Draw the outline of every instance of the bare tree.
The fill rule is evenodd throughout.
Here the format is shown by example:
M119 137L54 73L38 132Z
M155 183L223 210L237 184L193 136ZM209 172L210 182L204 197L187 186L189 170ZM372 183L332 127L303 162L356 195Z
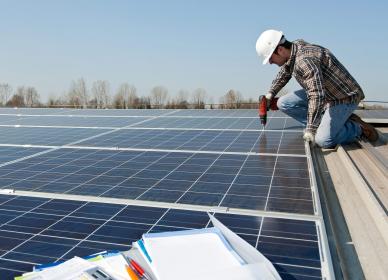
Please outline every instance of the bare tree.
M165 103L167 98L168 92L166 88L162 86L155 86L151 91L151 104L156 108L162 108Z
M136 92L138 92L137 91L136 87L132 85L128 85L127 90L128 94L127 97L127 103L129 108L135 108L139 100L137 99L139 99Z
M66 93L63 93L63 95L58 97L53 93L52 92L49 96L47 104L48 107L61 107L67 103L62 98L66 96Z
M210 96L207 102L208 104L208 109L215 109L215 106L213 97Z
M37 91L34 87L26 87L28 88L24 88L24 92L23 92L25 104L28 107L32 107L38 105L40 102L40 97Z
M88 97L85 79L81 78L76 81L73 81L70 89L68 94L68 98L70 105L72 105L76 107L82 106L83 108L87 108L88 101Z
M151 109L151 102L150 97L140 97L139 100L138 104L136 106L137 109Z
M7 106L18 107L24 107L25 105L25 94L24 96L25 91L25 87L22 86L17 88L15 94L10 98L6 104Z
M187 108L188 105L189 91L182 89L178 91L176 99L176 102L180 109L181 108Z
M119 103L120 108L124 108L126 109L131 108L135 108L138 101L138 97L136 93L137 90L136 90L135 86L131 85L127 83L122 83L124 84L121 84L116 95L116 101L121 102Z
M4 84L0 84L0 105L2 106L6 104L10 96L12 91L12 87L7 83L2 83Z
M232 89L225 94L224 101L226 108L233 109L237 109L241 107L242 100L242 96L240 92Z
M198 109L203 109L205 106L206 95L206 90L202 88L199 88L195 90L192 95L192 102L195 108Z
M186 90L180 89L182 90L179 90L176 96L167 102L166 108L169 109L187 109L189 105L188 99L189 95L189 92Z
M75 90L72 86L67 95L67 103L72 106L75 107L81 107L81 101Z
M250 98L247 99L249 100L244 101L241 106L240 108L243 109L257 109L258 103L258 101L257 100L252 98L251 96Z
M115 95L113 99L113 104L114 108L119 109L124 109L126 108L126 104L124 96L119 90Z
M219 104L218 108L221 109L226 109L226 105L225 96L221 96L219 99Z
M95 99L96 105L96 106L98 109L105 108L108 106L109 100L109 85L108 81L106 81L98 80L93 83L92 90L93 95Z

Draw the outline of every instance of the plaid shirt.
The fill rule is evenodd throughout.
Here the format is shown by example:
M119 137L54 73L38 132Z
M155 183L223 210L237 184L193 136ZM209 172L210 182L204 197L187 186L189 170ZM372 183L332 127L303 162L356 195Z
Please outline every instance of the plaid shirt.
M310 44L302 40L297 40L292 43L291 55L289 59L281 68L277 76L273 81L269 92L274 96L282 89L293 76L307 93L308 97L308 111L306 131L315 133L321 121L322 116L326 108L339 104L350 103L358 104L364 97L363 91L359 85L346 69L329 50L317 45Z

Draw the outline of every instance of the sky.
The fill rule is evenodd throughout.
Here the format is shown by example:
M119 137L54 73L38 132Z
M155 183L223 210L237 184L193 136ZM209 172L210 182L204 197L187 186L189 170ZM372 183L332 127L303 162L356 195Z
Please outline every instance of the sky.
M89 90L95 80L109 80L111 96L116 92L120 84L125 82L135 86L139 96L147 96L154 86L163 86L167 88L170 96L174 96L181 89L191 92L198 88L204 88L210 101L216 103L230 89L238 90L244 97L257 99L260 94L265 94L279 69L277 65L262 65L255 51L255 44L260 33L267 29L275 29L283 31L288 40L302 39L329 48L356 79L364 90L367 100L388 101L387 92L388 72L387 68L388 24L388 1L315 1L311 1L209 0L137 0L0 0L0 83L8 83L15 89L20 86L31 86L36 88L44 102L50 96L59 96L68 91L73 80L85 78ZM300 89L294 78L285 88L287 91Z

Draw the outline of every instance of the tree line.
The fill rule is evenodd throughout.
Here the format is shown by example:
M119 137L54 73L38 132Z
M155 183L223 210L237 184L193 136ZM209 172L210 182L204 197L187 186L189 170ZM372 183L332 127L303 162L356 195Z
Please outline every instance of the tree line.
M122 83L112 95L109 82L105 80L98 80L92 83L91 88L88 88L84 78L80 78L71 82L69 90L59 96L50 96L47 102L42 102L39 93L34 87L26 86L20 86L13 90L12 86L7 83L0 83L0 106L17 107L61 107L84 108L93 108L102 109L106 108L127 109L149 109L154 108L163 109L198 109L211 108L232 109L257 108L257 103L251 98L246 100L238 90L230 89L215 103L212 97L209 96L206 90L202 88L198 88L191 92L183 89L173 95L169 95L168 89L163 86L156 86L152 88L148 96L139 96L134 85L127 83Z

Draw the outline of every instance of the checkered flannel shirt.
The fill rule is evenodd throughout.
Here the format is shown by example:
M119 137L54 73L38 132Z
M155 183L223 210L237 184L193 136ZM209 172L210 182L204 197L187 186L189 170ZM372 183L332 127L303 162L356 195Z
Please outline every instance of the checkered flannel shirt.
M293 76L307 93L308 97L308 111L306 132L315 133L321 121L322 116L324 112L328 107L340 104L351 103L358 104L364 97L364 93L359 85L346 69L329 50L317 45L310 44L302 40L297 40L292 43L291 55L289 59L281 68L277 76L273 81L269 92L274 96L282 89Z

